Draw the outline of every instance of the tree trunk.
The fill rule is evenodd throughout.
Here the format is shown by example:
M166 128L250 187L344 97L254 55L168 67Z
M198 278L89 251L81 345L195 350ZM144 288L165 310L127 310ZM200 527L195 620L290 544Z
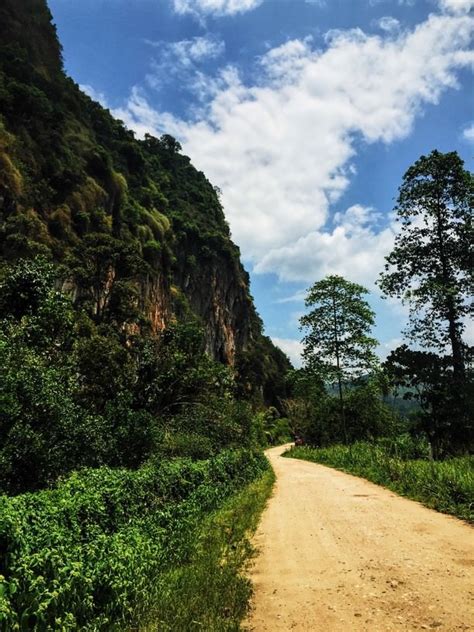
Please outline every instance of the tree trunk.
M348 439L346 423L344 401L342 387L342 382L341 377L339 372L338 377L338 384L340 404L341 415L343 430L344 438L344 442L346 445L349 443Z
M449 335L452 351L453 374L456 382L463 382L465 377L465 368L461 342L458 333L456 314L456 311L454 306L452 297L448 297L447 303L449 328Z
M465 368L461 341L458 332L458 320L453 296L449 293L449 289L452 283L451 275L449 274L445 251L444 236L444 228L442 218L443 211L439 198L436 211L437 223L437 233L439 245L439 252L442 269L442 278L443 284L447 293L446 299L446 303L448 326L448 331L452 352L453 373L455 381L462 383L465 377Z
M344 442L347 446L348 443L348 439L345 415L344 400L343 396L342 383L340 364L338 331L337 314L336 307L335 298L334 294L335 288L333 288L333 295L332 299L333 305L333 314L334 328L335 346L336 360L340 406L341 417L343 429Z

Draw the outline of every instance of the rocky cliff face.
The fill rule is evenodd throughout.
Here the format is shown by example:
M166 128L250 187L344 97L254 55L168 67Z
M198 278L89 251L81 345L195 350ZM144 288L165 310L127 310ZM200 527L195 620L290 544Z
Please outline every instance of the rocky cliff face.
M189 243L184 251L185 255L180 257L175 274L176 283L182 290L188 301L191 308L202 320L205 325L206 351L218 360L234 366L236 354L248 350L256 333L254 323L254 306L249 296L247 276L238 261L225 254L216 254L212 257L198 258L196 244Z
M262 328L249 293L249 279L240 262L238 249L233 243L217 193L202 173L197 171L172 137L138 139L118 121L113 119L109 112L86 96L62 70L60 47L45 0L3 0L0 10L0 253L5 260L42 255L64 265L66 284L75 300L85 302L97 320L109 319L131 330L147 323L155 332L164 329L172 320L190 313L202 321L208 354L221 361L235 366L238 357L258 349Z

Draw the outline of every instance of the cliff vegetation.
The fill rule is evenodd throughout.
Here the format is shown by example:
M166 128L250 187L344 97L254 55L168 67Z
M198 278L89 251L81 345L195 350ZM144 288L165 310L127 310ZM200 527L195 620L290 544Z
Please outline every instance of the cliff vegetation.
M87 630L134 629L159 622L163 629L190 629L212 620L236 627L246 608L250 588L240 572L251 551L244 533L254 524L271 486L271 475L261 449L266 439L265 405L281 406L289 360L265 337L249 291L249 280L232 239L217 192L202 172L197 171L172 136L135 138L133 133L85 94L63 71L60 45L45 0L4 0L0 6L0 592L0 630ZM198 607L179 611L174 596L189 604L197 581L205 586L212 577L212 589Z

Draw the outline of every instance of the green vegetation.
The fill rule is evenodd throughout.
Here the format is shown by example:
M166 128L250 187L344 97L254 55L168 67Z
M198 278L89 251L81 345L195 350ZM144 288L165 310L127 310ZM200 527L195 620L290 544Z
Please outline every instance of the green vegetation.
M241 573L251 549L245 535L254 525L271 485L272 475L260 450L281 411L263 412L268 403L280 408L290 362L265 336L249 292L249 279L231 238L217 191L181 152L180 144L169 135L139 140L63 73L60 45L45 0L4 0L0 7L0 495L0 630L120 630L159 625L161 630L238 629L251 589Z
M222 532L213 534L209 526L202 528L202 521L209 512L218 508L234 493L261 476L268 470L268 463L261 453L242 450L223 452L210 460L197 462L182 458L166 463L154 458L137 471L101 468L74 473L50 490L10 498L1 496L0 536L3 552L1 567L0 622L2 629L82 630L121 629L139 624L153 611L159 619L170 620L173 614L160 611L181 592L191 590L190 584L206 563L218 565L215 554L223 546L225 514L214 520ZM246 548L244 532L253 525L268 488L267 484L234 500L228 509L236 518L235 532L228 535L229 544ZM235 575L245 556L242 550L213 579L216 584L228 582L227 571L237 583ZM241 589L238 615L243 613L248 592ZM228 600L230 595L218 595L219 589L217 584L209 598ZM202 605L201 617L214 617L218 614ZM213 548L204 553L199 549L205 545L202 538L210 540ZM188 614L177 612L177 623ZM250 512L245 521L240 512ZM195 568L193 561L195 556L200 561Z
M311 309L300 321L304 331L304 368L290 374L292 397L285 400L285 408L293 433L300 436L308 446L292 448L286 455L325 464L368 479L439 510L474 521L474 457L470 456L474 447L474 378L472 368L473 350L463 340L466 316L471 312L473 178L457 154L434 151L428 156L422 156L405 174L395 209L401 227L379 283L386 296L396 296L410 306L409 339L417 342L421 349L411 349L405 344L392 351L381 366L374 361L372 352L375 342L369 335L374 315L362 297L366 290L337 276L330 276L314 284L308 291L306 306ZM394 405L397 396L401 396L404 406Z
M304 367L291 373L288 378L292 397L285 400L284 406L293 434L301 437L310 445L325 446L341 442L347 444L361 439L370 440L393 432L398 422L397 417L384 402L384 397L388 392L388 383L373 351L378 342L370 335L374 322L374 314L363 297L368 291L360 285L352 283L337 275L331 275L313 285L308 291L305 304L311 310L300 319L301 327L305 332L303 342Z
M308 444L321 447L343 442L352 443L358 440L372 440L384 436L390 436L399 431L404 422L397 415L383 400L386 384L384 377L380 372L354 383L345 385L344 398L344 418L342 417L339 397L334 395L334 391L326 390L321 382L315 380L311 372L302 369L293 373L291 377L293 384L293 398L285 400L285 407L293 434L302 437Z
M385 270L380 276L380 287L387 296L395 296L410 307L410 320L407 332L411 340L415 341L424 349L423 353L414 352L405 347L395 351L389 360L389 368L395 368L397 386L409 386L415 391L423 409L423 423L432 441L433 453L437 457L447 454L461 454L474 448L474 382L472 372L472 350L463 339L466 321L473 313L472 290L474 178L455 151L443 154L435 150L428 156L423 156L410 167L404 176L395 208L400 226L392 252L387 256Z
M137 467L152 455L206 458L225 448L258 445L257 428L250 405L235 398L235 385L231 371L205 355L202 331L193 320L172 325L159 335L125 336L109 326L97 325L85 310L76 309L68 297L55 289L56 272L53 265L41 260L26 260L6 268L0 288L0 490L12 493L34 490L51 484L60 476L80 467Z
M464 319L471 311L469 301L472 291L472 222L474 187L472 174L465 170L463 162L455 151L443 154L435 150L428 156L423 156L410 167L404 176L395 208L400 226L392 252L387 256L385 270L380 276L380 285L386 295L399 297L411 307L411 315L409 331L411 337L425 346L433 346L443 350L448 343L452 354L453 377L461 379L465 376L466 369L465 346L461 338L465 327Z
M198 619L236 626L246 607L249 585L238 573L250 549L243 532L252 526L269 485L268 465L259 448L266 440L264 429L278 419L278 410L255 414L249 403L237 399L232 371L205 355L202 330L193 319L170 326L159 335L122 335L112 327L94 322L86 308L75 306L69 297L56 289L57 267L39 258L4 267L0 290L0 490L14 495L0 495L0 578L0 629L122 629L143 624L145 620L161 621L172 629L193 629L185 626ZM191 600L197 580L213 587L206 600ZM203 522L226 501L231 502L228 511L201 532ZM233 496L266 473L265 481L232 500ZM186 593L185 607L178 609L175 600ZM226 531L229 516L236 520L235 529ZM228 556L228 564L222 566L222 553Z
M386 442L374 443L356 442L350 446L336 445L327 448L295 447L285 453L287 457L302 459L324 464L367 479L373 482L387 487L398 493L409 497L439 511L451 514L474 523L474 457L459 457L440 462L427 459L429 448L428 444L417 446L409 438L401 437L395 442ZM425 454L425 459L419 458L420 452Z
M401 227L379 283L386 296L396 296L410 306L409 338L417 342L421 349L411 349L405 344L392 351L381 366L374 357L373 349L377 342L369 335L375 316L363 296L368 290L333 274L315 283L308 291L305 304L311 310L299 320L305 333L303 340L304 368L289 375L292 397L285 400L284 407L294 434L300 435L308 444L320 448L342 443L351 444L357 441L374 441L382 437L393 441L406 432L415 439L428 440L431 457L437 460L471 453L474 446L474 378L472 369L473 349L463 339L466 318L472 311L470 280L472 264L472 204L474 197L473 179L456 153L443 154L434 150L428 157L422 156L405 174L395 209ZM395 399L403 397L399 405Z
M462 392L455 390L452 380L452 365L449 357L440 356L433 352L410 350L407 345L403 345L390 353L385 363L385 370L395 393L399 391L403 393L404 401L415 402L418 406L409 417L409 426L413 436L424 436L428 438L433 458L438 459L453 452L461 452L470 445L471 423L468 412L465 408L466 404L472 396L473 381L465 378Z
M10 262L41 255L49 261L61 264L57 282L73 300L75 308L84 309L97 326L109 326L115 331L101 333L105 338L135 334L159 333L163 327L192 316L202 329L206 348L213 359L235 366L235 377L240 395L259 407L264 403L279 406L286 371L291 367L286 357L262 333L262 326L249 292L249 279L240 262L238 248L233 244L218 194L202 172L196 171L176 140L167 134L158 139L148 135L140 141L105 109L85 95L62 70L60 46L45 0L5 0L0 8L0 259Z
M380 284L386 293L400 295L413 306L412 330L426 350L396 349L382 368L374 361L373 314L363 297L367 290L335 275L313 284L306 303L313 310L300 321L307 330L304 369L290 373L290 361L265 335L249 291L249 279L227 225L217 191L169 135L139 140L63 73L60 45L45 0L2 0L0 10L0 495L0 630L238 630L251 588L241 574L251 550L247 537L270 490L273 476L260 449L300 433L310 444L328 449L291 453L313 455L466 518L472 519L472 472L467 458L435 463L410 457L463 455L473 448L473 427L467 413L472 395L472 354L463 340L471 234L472 178L455 154L424 156L406 173L397 208L403 226ZM398 389L420 405L414 417L402 420L383 401ZM426 452L400 458L401 433L421 439ZM427 344L441 350L450 345L451 355L437 356ZM389 443L364 444L382 437Z
M240 621L246 613L251 592L251 585L244 572L254 551L248 537L256 528L260 514L271 491L274 480L274 473L270 468L264 475L228 501L222 508L208 517L193 542L193 551L190 555L188 563L168 572L161 581L161 589L156 602L146 619L151 619L153 624L141 626L146 632L156 630L158 624L160 630L172 632L186 632L195 630L240 631Z
M352 283L337 275L331 275L311 286L305 299L305 306L311 310L300 319L301 328L305 330L303 356L306 366L326 381L337 383L339 396L342 397L342 381L357 377L371 369L376 360L373 350L378 342L369 335L374 323L375 314L363 297L369 291L359 285Z
M322 382L336 383L339 397L339 409L344 440L347 444L349 438L346 420L343 381L354 380L375 367L377 363L373 349L377 346L377 341L369 335L376 316L362 296L369 292L360 285L352 283L337 275L330 275L312 286L308 291L304 305L312 310L300 318L301 328L305 330L303 356L307 371L315 375Z
M254 421L259 442L263 445L279 445L291 441L293 437L288 418L280 416L279 412L275 407L270 407L265 410L257 413Z

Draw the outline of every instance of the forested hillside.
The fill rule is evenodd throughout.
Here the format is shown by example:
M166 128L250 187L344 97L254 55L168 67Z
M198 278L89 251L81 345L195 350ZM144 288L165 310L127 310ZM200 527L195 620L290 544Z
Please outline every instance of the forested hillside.
M40 255L63 265L61 277L64 291L85 308L95 324L112 324L123 332L160 332L168 323L194 315L204 330L206 350L213 358L235 367L242 391L275 402L274 381L289 365L281 352L262 333L262 326L249 293L249 278L239 261L239 250L232 241L217 192L202 172L197 171L172 137L135 139L133 133L87 96L62 72L61 49L45 0L5 1L0 8L0 165L0 211L1 255L8 261Z
M132 629L159 621L160 629L188 629L201 619L220 630L220 620L238 621L245 612L250 585L239 573L250 551L244 534L253 525L271 486L272 476L260 449L265 440L263 407L269 403L280 407L289 360L263 333L249 290L249 281L229 232L217 191L170 136L139 140L64 74L60 46L45 0L4 0L0 8L0 494L0 630ZM197 583L210 588L194 605L188 601Z

